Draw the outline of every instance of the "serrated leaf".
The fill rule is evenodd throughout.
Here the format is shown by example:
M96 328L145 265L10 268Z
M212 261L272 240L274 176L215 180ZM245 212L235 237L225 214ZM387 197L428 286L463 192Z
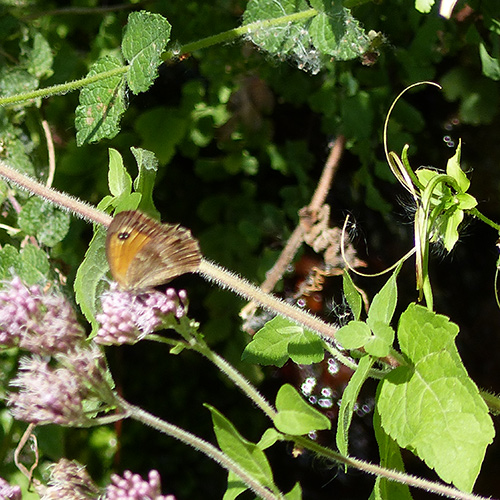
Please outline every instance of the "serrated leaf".
M291 385L285 384L279 389L276 399L276 408L278 412L273 421L277 429L282 433L294 435L303 435L313 431L327 429L331 429L331 422L327 417L314 408L309 405Z
M272 365L280 367L285 364L289 357L293 357L294 361L301 364L308 364L321 361L324 356L324 350L322 342L316 335L310 332L282 317L277 316L270 321L260 330L254 336L251 342L247 345L242 354L242 360L253 363L267 365Z
M21 263L21 267L19 275L24 283L29 286L30 285L38 283L45 283L49 277L50 271L50 264L48 256L45 251L33 245L28 245L20 250Z
M314 48L308 28L309 20L290 22L266 26L248 33L248 37L259 47L280 59L288 58L295 62L299 68L314 74L320 70L322 65L318 51ZM244 15L244 25L255 22L276 19L292 14L309 10L308 4L303 0L279 0L271 2L267 0L249 0Z
M95 318L97 312L99 307L99 302L101 294L108 285L105 279L105 276L109 268L104 251L106 236L106 231L104 227L100 226L94 228L94 234L84 258L77 271L74 283L75 299L87 320L92 326L91 337L95 335L99 326Z
M214 431L221 450L261 484L272 489L275 489L273 478L272 471L266 456L262 450L255 444L243 438L230 421L214 408L208 405L204 405L210 410L214 427Z
M22 268L21 259L19 253L16 248L11 245L4 245L0 250L0 279L9 281L16 275L20 275Z
M397 337L402 351L413 365L399 367L388 374L379 386L377 406L383 428L400 446L411 449L446 482L452 483L458 488L470 492L479 473L487 445L493 440L494 431L488 409L477 388L466 372L454 343L458 328L445 317L431 312L424 307L412 304L401 316Z
M122 42L122 54L130 64L127 75L127 82L131 90L135 94L148 90L158 75L158 68L162 62L161 56L169 40L171 27L170 23L161 15L144 11L134 12L129 15Z
M371 338L371 330L365 322L359 321L350 321L348 324L340 328L335 335L337 340L346 350L362 348Z
M38 78L32 75L27 71L21 68L11 68L3 67L0 71L0 96L5 97L34 90L38 88L39 82ZM26 106L26 103L22 103L15 106Z
M350 275L347 270L344 270L343 277L343 289L344 295L350 307L355 320L359 320L362 308L362 298L360 293L355 286Z
M123 194L131 194L132 180L124 166L122 156L117 150L110 148L109 151L108 184L110 193L115 197L119 197Z
M28 43L28 42L22 43L20 44L24 52L21 62L26 68L28 72L38 79L45 77L50 77L53 73L52 69L53 57L51 48L48 42L40 32L34 32Z
M356 370L349 381L347 386L342 394L341 405L339 410L336 437L336 443L339 451L343 456L348 456L348 432L351 423L355 405L357 401L361 388L368 376L370 370L373 365L374 361L370 356L365 356L360 359Z
M140 209L145 213L153 217L160 219L160 214L154 205L153 196L153 192L158 166L158 161L153 153L145 149L132 147L131 151L136 160L138 168L138 174L134 182L134 187L135 191L141 193Z
M32 197L25 203L20 212L18 218L18 222L20 229L28 235L35 236L38 242L49 247L52 247L64 239L69 229L70 217L68 213L64 212L54 205L38 197Z
M76 107L75 120L77 145L80 146L86 143L96 142L103 138L114 138L120 130L119 125L122 116L126 109L125 92L125 83L122 73L113 76L101 79L84 87L80 94L80 104ZM113 56L105 56L98 59L92 66L88 74L89 77L123 67L122 62Z
M312 21L310 27L310 33L312 41L315 47L324 54L328 54L338 60L349 60L360 56L368 50L370 43L369 38L362 28L359 22L351 15L350 11L342 6L340 2L327 2L327 8L328 10L317 15Z

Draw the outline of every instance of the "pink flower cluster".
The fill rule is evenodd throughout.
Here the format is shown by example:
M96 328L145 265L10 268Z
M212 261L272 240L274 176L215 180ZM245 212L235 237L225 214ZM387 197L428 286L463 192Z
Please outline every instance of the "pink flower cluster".
M150 470L148 477L148 481L144 480L139 474L134 474L129 471L124 471L123 476L115 475L110 476L112 483L107 487L105 500L112 500L175 500L174 495L162 495L161 491L160 474L155 470Z
M77 321L75 313L69 302L62 294L54 292L45 292L37 285L27 288L17 276L0 291L0 344L11 348L16 345L35 354L48 355L69 350L85 339L84 331Z
M143 295L135 295L131 292L118 290L116 284L112 284L109 292L104 295L101 302L102 310L96 317L101 326L93 340L99 344L110 345L132 344L142 339L147 335L162 327L164 320L170 316L179 318L186 314L187 306L187 297L186 292L182 290L178 292L171 287L164 292L153 290Z

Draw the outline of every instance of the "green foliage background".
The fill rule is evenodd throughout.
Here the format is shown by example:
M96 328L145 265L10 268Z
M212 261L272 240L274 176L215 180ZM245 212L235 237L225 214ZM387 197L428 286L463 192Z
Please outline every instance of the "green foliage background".
M200 241L203 255L254 281L262 281L298 220L297 211L309 202L328 152L328 144L336 135L345 134L347 151L329 197L333 222L341 224L346 212L354 213L365 236L357 242L372 268L384 268L412 246L411 226L399 199L404 196L384 160L382 145L383 120L394 97L408 84L428 79L442 84L442 93L431 87L412 93L397 105L391 120L388 140L391 149L399 152L409 142L412 163L443 168L461 136L464 169L473 172L471 191L488 217L500 220L498 68L500 8L496 0L459 2L450 21L439 17L436 5L427 15L417 11L408 1L389 0L380 3L349 2L354 17L367 32L374 31L371 58L342 60L338 53L322 59L320 72L311 71L310 47L298 36L298 49L273 57L244 37L164 62L152 87L145 93L126 92L123 97L127 108L115 137L77 146L75 111L79 103L77 91L29 105L0 108L0 139L10 162L31 175L44 175L47 163L46 143L40 124L43 119L49 123L56 147L55 187L96 205L108 193L108 149L119 150L133 178L137 173L131 146L152 150L159 161L154 200L163 220L188 226ZM120 58L119 48L129 13L140 8L164 16L171 25L169 50L175 53L182 45L240 26L247 4L244 0L194 1L155 1L100 4L88 0L62 4L46 1L0 2L0 96L81 79L99 57ZM176 357L145 343L134 346L107 349L113 373L126 399L213 441L209 412L201 404L209 403L231 419L248 440L257 440L267 425L234 388L227 387L212 367L188 352ZM182 498L220 498L225 486L225 472L196 453L131 421L106 430L41 430L45 455L55 461L61 454L85 462L96 481L106 482L110 472L127 468L144 475L151 467L160 470L165 488ZM458 346L472 379L485 388L500 391L497 367L500 348L498 332L500 314L494 305L492 287L496 256L494 231L472 223L452 259L433 261L436 309L462 326ZM249 338L240 331L237 312L243 303L229 293L216 290L196 277L183 277L174 283L189 291L191 315L199 320L208 343L256 380L268 375L262 389L274 398L276 384L271 373L238 361ZM339 472L339 480L326 483L335 472L302 460L270 456L285 491L293 487L287 471L304 477L305 498L328 498L354 486ZM68 235L60 242L43 241L70 286L90 241L92 228L83 221L71 219ZM477 491L486 495L500 494L491 471L500 453L498 446L489 449ZM400 297L415 300L413 269L402 271ZM4 224L15 224L3 185ZM372 296L382 282L362 280L359 284ZM367 478L355 485L366 496L373 481ZM377 462L377 453L368 443L360 452ZM12 237L3 228L0 233L1 245L13 244Z

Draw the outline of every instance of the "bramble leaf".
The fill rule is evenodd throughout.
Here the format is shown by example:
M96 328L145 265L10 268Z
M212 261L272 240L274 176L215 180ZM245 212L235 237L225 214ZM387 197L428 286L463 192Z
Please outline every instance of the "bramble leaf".
M460 489L471 491L480 469L487 445L493 440L494 431L488 409L477 388L466 372L454 343L459 328L444 316L438 315L419 305L411 304L401 316L398 332L398 338L401 349L412 364L400 367L390 372L379 385L377 409L380 415L383 429L402 447L412 450L446 482L450 482Z

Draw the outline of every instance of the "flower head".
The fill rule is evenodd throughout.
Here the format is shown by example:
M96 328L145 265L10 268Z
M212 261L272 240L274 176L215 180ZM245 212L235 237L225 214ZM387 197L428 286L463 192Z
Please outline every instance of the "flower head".
M10 485L4 478L0 478L0 499L5 500L22 500L22 494L20 486L15 485L15 486Z
M142 479L139 474L134 474L129 471L125 471L122 476L114 474L111 477L112 484L107 487L105 500L175 500L174 495L162 495L161 491L160 474L155 470L151 470L148 475L148 481Z
M45 292L37 285L28 287L23 284L20 278L17 276L0 291L0 343L9 347L17 345L35 354L44 355L67 351L71 349L78 343L83 341L85 337L83 328L78 324L75 313L68 301L62 294L53 291Z
M38 491L42 500L57 500L61 499L84 500L96 499L99 495L99 490L83 466L75 462L63 458L53 465L49 481L47 486L40 489L43 491Z
M143 295L135 295L131 292L118 290L115 284L112 284L110 291L104 295L101 302L103 312L97 315L97 320L101 325L94 340L98 343L107 345L116 344L133 344L161 327L165 318L169 315L180 319L186 312L187 295L185 291L176 292L172 287L163 292L155 290Z

